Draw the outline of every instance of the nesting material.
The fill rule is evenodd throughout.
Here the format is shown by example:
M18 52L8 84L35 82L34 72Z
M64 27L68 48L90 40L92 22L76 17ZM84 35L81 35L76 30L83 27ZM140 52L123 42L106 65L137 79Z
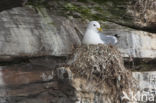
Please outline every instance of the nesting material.
M89 83L93 83L94 87L99 88L97 89L102 88L99 90L110 90L110 92L108 93L102 92L105 94L112 94L113 97L114 95L114 100L119 100L119 99L123 93L123 92L127 91L135 86L135 79L132 78L131 72L124 67L122 57L121 57L119 52L115 47L106 45L82 45L82 46L76 49L71 57L69 64L70 64L70 68L73 74L74 78L80 78L87 81Z

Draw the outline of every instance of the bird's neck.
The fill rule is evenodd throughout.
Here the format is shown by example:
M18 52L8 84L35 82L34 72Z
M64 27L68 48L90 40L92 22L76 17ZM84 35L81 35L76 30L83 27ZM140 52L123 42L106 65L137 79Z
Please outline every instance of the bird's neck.
M98 32L94 30L87 29L86 34L91 35L89 36L96 35L97 35Z

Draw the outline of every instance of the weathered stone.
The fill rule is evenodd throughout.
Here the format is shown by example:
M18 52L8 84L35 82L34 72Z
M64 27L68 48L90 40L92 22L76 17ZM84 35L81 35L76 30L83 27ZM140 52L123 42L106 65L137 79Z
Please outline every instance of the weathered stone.
M1 28L0 47L0 53L3 58L6 56L16 57L29 56L27 57L36 56L40 56L53 55L57 56L66 55L70 53L72 49L72 45L75 44L79 45L80 41L78 36L74 28L74 24L68 20L62 17L56 17L50 16L46 10L47 9L40 9L40 13L38 15L33 9L29 8L17 8L7 11L4 11L0 13L1 17L1 25L0 30Z
M151 33L142 31L138 31L133 29L127 28L126 27L115 24L109 22L105 22L103 23L102 24L103 28L104 28L103 32L106 34L112 35L117 34L118 34L119 38L119 42L118 42L117 46L123 57L127 57L131 56L135 58L155 58L156 56L156 37L155 33Z
M137 90L137 94L139 98L137 99L140 100L140 102L145 102L145 103L149 101L152 103L154 103L156 100L155 101L156 93L156 72L154 71L146 71L144 72L133 72L133 76L137 81L139 85L137 86L141 89L138 91ZM144 96L144 99L142 99L142 96ZM139 94L140 92L140 96Z
M18 65L20 67L15 66L15 67L12 66L7 68L3 68L1 71L1 72L3 75L3 81L5 82L5 86L8 87L14 87L22 85L27 85L33 83L41 82L45 82L50 81L54 79L54 72L49 70L43 70L45 71L38 69L35 70L37 71L33 71L29 68L32 68L32 66L25 66L25 68L22 67ZM34 67L33 69L35 69Z
M107 46L100 45L96 46L84 46L80 47L73 53L73 57L70 58L68 64L57 68L51 68L48 61L44 63L39 64L33 60L29 63L16 64L8 66L1 67L0 74L0 102L3 103L81 103L96 103L94 102L101 103L109 103L116 102L116 103L120 102L123 92L129 93L126 91L129 90L135 91L134 87L135 87L134 79L132 77L131 72L125 69L120 55L118 51L114 48ZM94 65L95 63L98 67L95 69ZM87 65L85 66L81 68L82 65ZM49 57L49 61L52 61ZM89 61L92 64L88 64ZM85 72L88 71L88 75L87 72Z
M129 14L133 17L133 21L134 25L136 25L141 28L145 30L149 29L149 32L155 32L156 34L156 29L155 31L156 25L156 1L154 0L131 0L131 2L127 9L128 14Z
M112 35L118 34L120 38L117 47L121 52L123 57L148 58L156 58L156 38L155 33L147 33L150 32L156 32L155 17L155 10L147 7L144 13L136 11L138 8L133 9L131 8L125 9L126 4L122 5L124 2L117 2L122 4L114 6L114 0L107 2L101 8L100 4L94 2L88 3L88 7L82 3L76 3L80 8L83 4L83 9L78 9L77 14L71 13L73 15L68 18L64 17L64 1L57 3L58 2L48 4L48 9L40 7L40 0L30 0L30 3L38 3L31 7L18 7L25 4L28 0L1 0L0 3L0 24L0 64L5 66L0 66L0 103L81 103L95 103L112 103L113 100L116 103L121 99L120 96L125 94L130 95L136 87L132 87L133 83L134 83L130 72L126 71L120 58L117 52L105 50L115 50L111 48L100 48L100 51L95 53L96 55L100 55L104 53L104 55L96 57L92 56L87 56L91 53L84 54L80 51L77 51L77 53L81 52L82 55L75 58L69 62L69 65L63 67L61 64L65 64L66 57L61 57L72 53L74 45L81 45L81 39L85 31L87 23L72 17L74 16L79 18L85 15L80 13L86 13L85 18L92 16L89 13L96 15L97 13L102 20L114 22L115 23L105 22L101 25L105 28L104 33ZM140 88L143 93L152 90L155 94L155 72L136 72L132 74L139 82L138 88ZM43 59L44 56L52 56L48 59ZM97 77L102 74L103 79L101 83L101 78ZM140 29L145 31L134 30L130 28ZM152 70L155 70L155 65L152 65ZM151 0L154 3L150 6L155 6L155 1ZM30 60L31 57L37 57L36 59ZM139 4L141 8L146 4L141 5ZM147 63L148 69L151 66ZM98 86L102 84L102 89ZM64 68L59 69L60 65ZM107 56L108 51L111 54ZM79 57L80 61L76 62ZM89 59L90 63L86 63ZM88 11L91 7L91 12ZM68 79L71 81L67 83ZM126 14L127 11L130 15ZM92 80L93 77L96 81ZM148 2L149 0L143 0ZM130 97L129 101L131 101Z
M69 82L67 81L72 80L72 73L69 68L61 67L60 67L56 69L57 71L57 78L62 81Z
M37 9L39 13L36 13L34 9L28 7L22 8L15 8L11 10L1 12L0 15L1 15L0 40L0 55L1 61L11 60L12 58L17 57L30 57L45 56L49 55L54 56L61 56L71 54L71 53L73 49L73 45L80 45L82 36L84 33L86 28L85 27L84 23L80 24L78 20L70 20L61 16L60 16L53 15L44 8ZM104 27L104 33L109 34L117 34L120 36L118 45L117 45L119 49L123 55L123 57L134 56L132 57L143 58L152 58L156 57L155 51L156 49L155 44L156 38L155 34L139 31L134 30L115 24L108 22L104 22L106 23L102 23Z

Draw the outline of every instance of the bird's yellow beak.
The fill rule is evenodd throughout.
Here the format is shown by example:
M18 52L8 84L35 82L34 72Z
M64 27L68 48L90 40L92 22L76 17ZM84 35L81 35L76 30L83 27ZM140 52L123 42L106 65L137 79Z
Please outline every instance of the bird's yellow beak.
M97 28L98 31L102 32L102 28Z

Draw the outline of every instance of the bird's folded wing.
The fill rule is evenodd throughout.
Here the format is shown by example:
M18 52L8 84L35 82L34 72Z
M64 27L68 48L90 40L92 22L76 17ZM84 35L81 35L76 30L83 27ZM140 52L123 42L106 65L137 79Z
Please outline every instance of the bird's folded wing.
M106 44L110 44L115 45L117 42L117 38L115 36L107 35L106 35L102 33L100 33L100 37L102 41Z

